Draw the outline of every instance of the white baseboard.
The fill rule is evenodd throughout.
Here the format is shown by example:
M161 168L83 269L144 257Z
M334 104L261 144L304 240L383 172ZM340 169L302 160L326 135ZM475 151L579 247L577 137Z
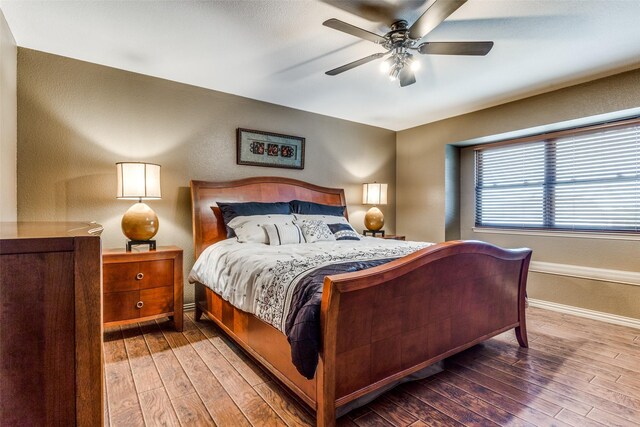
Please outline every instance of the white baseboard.
M640 272L606 269L555 263L535 261L531 261L529 271L539 273L563 276L599 281L629 285L640 286Z
M528 301L530 306L559 312L614 324L633 328L640 329L640 319L626 317L587 309L560 304L546 301L528 298Z
M191 310L195 309L195 303L185 303L183 306L183 310L188 311L186 310Z

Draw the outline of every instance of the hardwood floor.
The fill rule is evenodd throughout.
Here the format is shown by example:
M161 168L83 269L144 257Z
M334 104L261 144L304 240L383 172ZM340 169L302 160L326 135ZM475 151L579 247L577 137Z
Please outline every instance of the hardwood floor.
M520 349L512 330L449 359L445 371L421 381L405 384L385 394L365 407L355 410L338 420L339 426L575 426L640 426L640 330L603 323L539 309L528 308L529 349ZM285 426L314 425L314 418L278 384L251 361L207 319L195 324L192 312L186 312L183 333L174 331L170 322L160 321L107 329L105 333L106 424L113 426L209 426Z

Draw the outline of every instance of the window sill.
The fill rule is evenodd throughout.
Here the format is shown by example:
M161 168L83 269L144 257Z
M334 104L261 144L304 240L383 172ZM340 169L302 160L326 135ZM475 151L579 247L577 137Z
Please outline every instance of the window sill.
M547 230L532 230L512 229L481 227L473 227L471 231L478 233L500 234L517 235L525 235L551 237L574 238L596 239L617 240L621 240L640 241L640 234L624 233L590 232L557 231Z

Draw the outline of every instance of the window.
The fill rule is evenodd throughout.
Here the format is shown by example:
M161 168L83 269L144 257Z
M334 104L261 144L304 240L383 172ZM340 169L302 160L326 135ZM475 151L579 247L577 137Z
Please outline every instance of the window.
M510 228L516 228L640 232L640 119L623 122L559 132L542 136L476 147L476 226Z

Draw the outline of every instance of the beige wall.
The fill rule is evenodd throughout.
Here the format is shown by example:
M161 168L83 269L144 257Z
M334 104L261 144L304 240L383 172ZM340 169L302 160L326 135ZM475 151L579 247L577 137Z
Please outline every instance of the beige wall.
M447 144L601 114L640 107L640 69L602 79L406 130L397 134L397 231L413 239L440 241L445 239L445 231L456 226L447 223L447 218L457 221L456 216L448 212L445 200L446 185L445 161ZM640 271L640 241L546 237L479 233L472 232L474 219L473 152L465 148L461 154L460 181L460 238L485 240L505 247L530 246L534 251L533 260L614 270ZM529 280L529 295L533 298L631 317L640 318L640 287L636 286L566 278L544 274L532 273Z
M365 209L361 204L361 183L373 180L390 183L390 204L385 207L386 229L393 233L395 222L395 132L301 111L231 95L21 48L18 53L18 213L19 220L94 220L104 225L103 247L123 247L125 239L120 230L120 219L132 202L115 199L115 162L129 160L154 162L162 165L162 200L148 202L160 218L160 230L156 238L159 244L175 244L185 248L185 276L192 265L193 258L189 186L189 179L220 181L252 176L275 175L296 178L324 186L345 187L351 223L361 230ZM235 130L239 127L250 128L306 137L306 154L305 169L301 171L235 165ZM192 287L187 285L185 302L192 302Z
M17 144L17 108L16 85L17 50L15 41L1 10L0 11L0 221L15 221L17 216L17 176L16 172L17 162L16 158Z

